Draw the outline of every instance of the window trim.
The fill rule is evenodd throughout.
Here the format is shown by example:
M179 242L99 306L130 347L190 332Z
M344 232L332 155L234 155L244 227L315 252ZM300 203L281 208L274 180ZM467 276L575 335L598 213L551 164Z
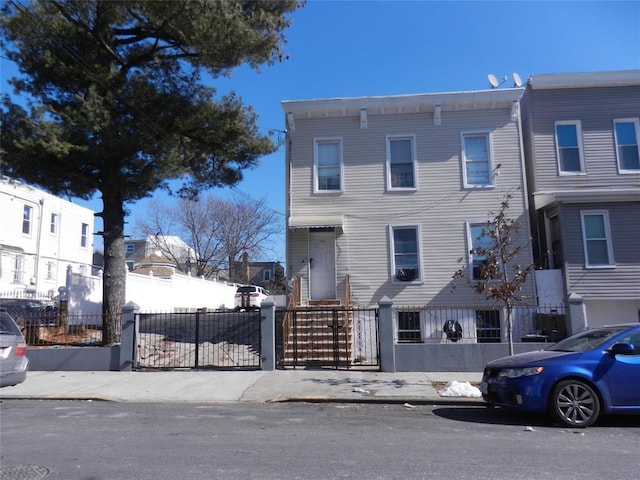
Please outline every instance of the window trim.
M460 132L462 170L463 186L468 189L484 189L495 188L495 177L493 174L494 169L493 165L494 163L493 140L492 138L493 134L491 130L468 130ZM467 167L466 148L465 137L478 137L482 136L486 137L488 158L487 159L488 179L488 183L484 184L472 184L468 182ZM468 161L478 163L478 161L472 160Z
M556 153L557 167L559 176L565 176L586 175L586 171L584 155L583 132L582 134L581 120L563 120L554 122L554 138ZM566 171L561 169L561 162L560 147L558 141L558 135L557 126L573 125L576 129L577 144L580 168L580 171Z
M413 225L389 225L388 229L389 241L390 269L390 274L392 283L397 284L411 285L414 284L421 285L423 282L423 267L421 247L421 240L422 236L420 226L415 224ZM406 281L398 280L396 277L395 250L394 231L397 229L413 229L416 234L417 264L418 274L415 279Z
M640 120L637 118L615 118L613 122L614 145L616 158L618 171L619 174L636 174L640 173L640 165L638 169L623 169L621 165L621 159L619 155L617 132L616 125L619 123L633 123L635 128L636 142L636 147L638 148L639 156L640 157Z
M470 280L475 281L483 281L486 279L480 278L476 278L474 274L474 263L473 265L474 256L473 249L475 248L474 243L474 239L472 233L472 227L490 227L490 223L486 221L466 221L466 245L468 269L469 269L469 276Z
M386 158L385 162L386 172L386 191L415 191L418 189L417 166L416 139L416 134L390 134L386 136ZM409 187L395 187L392 185L391 168L391 142L395 140L411 140L411 158L413 181L413 186Z
M616 267L613 251L612 238L610 227L609 214L607 210L581 210L580 213L584 261L584 268L589 269L610 269ZM589 263L588 252L587 246L588 246L585 228L585 216L594 216L597 215L602 216L605 230L605 237L609 264L593 264Z
M89 224L83 223L81 223L81 230L80 247L83 248L88 248L89 246L88 238L89 234Z
M135 245L133 244L125 244L125 253L126 255L130 255L135 253Z
M342 137L336 136L330 136L326 137L315 137L313 140L313 194L327 195L344 193L344 179L343 156L343 141ZM320 189L319 187L318 164L319 157L318 156L318 145L323 143L336 143L338 146L338 161L340 188L334 190Z

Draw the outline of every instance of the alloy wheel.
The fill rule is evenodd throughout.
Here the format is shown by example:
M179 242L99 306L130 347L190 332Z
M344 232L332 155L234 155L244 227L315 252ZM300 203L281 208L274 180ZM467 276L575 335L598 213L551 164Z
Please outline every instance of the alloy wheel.
M558 384L554 390L552 401L552 415L559 421L565 425L573 427L585 427L593 424L598 418L600 411L600 402L597 394L590 386L585 383L578 380L567 380Z

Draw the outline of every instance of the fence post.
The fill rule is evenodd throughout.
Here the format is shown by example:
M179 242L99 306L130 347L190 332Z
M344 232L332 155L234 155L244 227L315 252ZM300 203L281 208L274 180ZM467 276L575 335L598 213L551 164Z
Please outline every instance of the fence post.
M122 325L120 349L120 360L119 371L131 371L135 364L136 360L136 350L137 334L138 330L137 326L136 317L140 310L139 306L133 302L128 302L122 309Z
M275 370L276 366L275 337L275 317L276 305L273 298L269 295L262 303L260 311L261 319L261 323L260 327L261 331L261 369L271 371Z
M567 333L571 335L578 333L588 328L588 322L584 300L582 296L572 291L568 296L570 325L571 331Z
M394 334L392 308L393 302L387 296L383 296L378 303L379 309L379 331L380 365L381 371L386 372L395 372L395 353Z

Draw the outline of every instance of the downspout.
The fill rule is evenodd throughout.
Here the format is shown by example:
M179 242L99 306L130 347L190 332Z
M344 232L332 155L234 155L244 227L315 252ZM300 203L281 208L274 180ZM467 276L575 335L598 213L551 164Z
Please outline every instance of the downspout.
M37 231L36 246L36 259L34 269L35 282L34 286L36 295L38 293L39 277L39 268L41 259L40 257L42 233L43 215L44 210L43 208L44 202L44 198L42 198L38 201L39 207L39 215Z
M522 124L522 99L526 92L526 87L523 94L518 101L517 124L519 139L520 158L521 168L521 177L524 212L527 214L523 217L527 219L527 231L530 237L528 243L530 247L531 260L533 265L534 265L532 274L529 278L531 279L533 286L533 293L535 296L535 302L538 303L537 287L535 275L535 259L533 256L533 246L531 245L532 227L531 223L532 219L529 203L529 194L527 178L525 153L524 144Z

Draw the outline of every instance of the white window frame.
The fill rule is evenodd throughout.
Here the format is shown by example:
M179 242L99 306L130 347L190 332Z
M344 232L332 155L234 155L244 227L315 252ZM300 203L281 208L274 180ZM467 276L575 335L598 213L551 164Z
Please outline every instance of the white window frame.
M271 279L272 275L272 271L270 269L267 269L263 270L263 281L267 282L272 280Z
M343 152L342 137L316 137L314 140L314 147L313 186L315 194L335 194L343 192L344 184L343 159ZM338 159L339 179L340 185L338 189L321 189L319 185L319 170L326 167L320 167L318 163L319 162L318 147L321 144L338 144Z
M414 191L418 189L417 176L416 135L414 134L394 134L386 136L386 168L387 190L390 191ZM413 186L393 186L391 167L391 143L398 140L409 140L411 143L411 161L413 181Z
M125 244L125 254L129 255L135 253L135 245L133 244Z
M481 278L477 278L474 274L474 259L476 255L473 251L475 247L474 240L478 237L472 234L472 230L474 227L489 228L492 226L485 221L483 222L477 221L479 222L466 222L467 250L467 258L469 273L469 278L474 281L482 281L486 279Z
M56 269L56 265L54 262L50 261L48 262L47 263L47 269L46 280L55 280Z
M389 239L391 275L392 283L405 284L422 284L422 274L423 270L422 266L421 241L422 236L420 226L418 225L389 225L388 233L389 235ZM417 263L416 267L418 271L416 278L409 280L400 280L397 278L396 257L394 233L395 230L402 230L414 229L416 236L416 249Z
M80 244L81 248L88 248L88 233L89 225L85 223L81 223L81 235Z
M605 210L580 210L581 220L581 230L583 242L584 263L586 268L590 269L605 268L614 268L615 264L609 218L609 213ZM608 259L609 263L605 264L590 264L588 252L588 241L592 240L606 240ZM585 216L602 216L605 233L605 237L598 239L595 238L587 239L585 228Z
M52 212L50 215L50 234L53 235L57 235L58 233L58 229L59 217L57 213Z
M25 257L21 254L17 254L14 259L13 280L12 284L24 284L25 267Z
M584 150L582 129L580 120L568 120L564 121L554 121L554 138L556 150L556 154L558 174L561 176L584 175L586 174L584 157ZM558 141L558 135L557 126L567 126L569 125L574 126L576 130L577 144L580 168L580 171L566 171L562 169L561 154L561 148Z
M639 159L639 169L625 169L622 167L621 160L619 153L619 147L624 146L630 146L628 145L619 145L617 131L616 127L618 123L633 123L635 128L636 143L635 145L638 150L638 155L640 156L640 123L638 118L621 118L617 119L614 119L613 123L614 139L616 157L617 161L618 171L621 174L636 174L640 173L640 158Z
M473 130L460 132L462 171L464 188L494 188L495 186L494 180L493 153L493 149L492 132L488 130ZM487 145L487 159L488 183L478 184L474 183L470 183L467 172L467 165L473 163L479 163L482 161L474 160L468 160L466 156L466 137L485 137Z
M23 208L23 212L22 225L21 230L23 235L31 236L32 231L33 215L33 210L34 212L33 206L24 204Z

